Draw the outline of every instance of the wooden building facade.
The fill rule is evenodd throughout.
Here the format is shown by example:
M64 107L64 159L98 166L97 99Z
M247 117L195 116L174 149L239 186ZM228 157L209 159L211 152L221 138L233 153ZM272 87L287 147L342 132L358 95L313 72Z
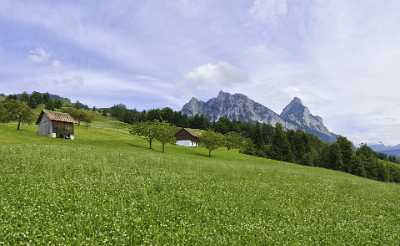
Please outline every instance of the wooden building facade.
M38 126L38 135L43 136L49 136L55 138L74 139L74 125L76 122L73 117L66 113L56 112L47 110L43 110L40 115L36 123Z
M182 128L177 132L175 136L176 138L176 145L188 147L198 147L200 140L201 136L203 132L202 130L186 128Z

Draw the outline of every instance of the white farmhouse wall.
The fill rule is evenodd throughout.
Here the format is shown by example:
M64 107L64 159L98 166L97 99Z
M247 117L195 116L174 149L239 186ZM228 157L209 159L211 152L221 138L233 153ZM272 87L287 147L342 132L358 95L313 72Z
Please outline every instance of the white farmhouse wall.
M191 140L178 140L177 142L176 140L176 145L187 147L197 147L197 143L195 142L189 141Z

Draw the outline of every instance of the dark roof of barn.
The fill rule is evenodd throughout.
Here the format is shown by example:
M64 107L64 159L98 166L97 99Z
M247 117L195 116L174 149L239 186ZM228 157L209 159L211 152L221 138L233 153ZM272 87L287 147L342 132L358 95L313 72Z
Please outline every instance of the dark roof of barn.
M190 134L195 137L200 138L201 136L204 132L203 130L198 129L186 128L182 128L180 131L184 130L188 132Z
M39 124L44 114L45 115L50 119L48 120L54 121L70 123L77 123L77 122L70 114L66 113L58 112L47 110L43 110L40 115L36 123Z

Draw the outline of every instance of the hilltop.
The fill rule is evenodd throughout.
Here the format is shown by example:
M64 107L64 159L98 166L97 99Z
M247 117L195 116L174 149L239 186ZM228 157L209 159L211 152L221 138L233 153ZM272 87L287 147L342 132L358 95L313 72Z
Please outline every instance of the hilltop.
M106 117L99 117L90 128L81 126L76 129L76 141L67 141L36 136L34 125L17 132L14 125L0 124L0 178L2 185L0 189L0 241L16 244L136 244L229 244L233 245L254 244L375 244L396 245L399 240L400 198L400 185L382 183L326 169L303 166L240 154L234 151L217 150L213 158L206 157L207 151L201 148L190 149L169 145L164 155L158 151L147 150L144 140L129 135L127 125Z

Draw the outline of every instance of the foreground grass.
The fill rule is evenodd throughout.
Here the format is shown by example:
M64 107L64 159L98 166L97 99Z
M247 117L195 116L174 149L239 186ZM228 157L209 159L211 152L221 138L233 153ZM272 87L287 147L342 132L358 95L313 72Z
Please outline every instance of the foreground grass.
M0 125L0 243L13 244L128 244L239 244L286 244L309 245L316 244L397 245L400 241L400 185L381 183L325 169L311 168L242 155L235 152L217 151L214 158L206 158L207 152L202 149L190 149L168 146L166 154L147 150L143 141L129 136L123 129L81 128L77 130L77 140L72 142L35 136L34 126L17 133L12 125Z

